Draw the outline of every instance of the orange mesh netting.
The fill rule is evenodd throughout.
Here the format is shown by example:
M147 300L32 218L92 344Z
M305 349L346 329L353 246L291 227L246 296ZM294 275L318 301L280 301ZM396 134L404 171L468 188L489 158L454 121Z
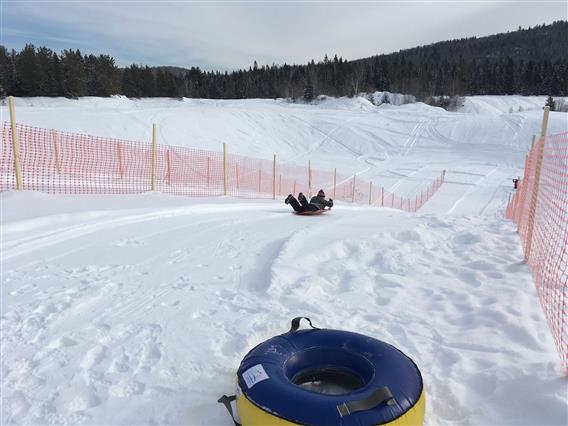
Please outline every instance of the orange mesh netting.
M543 309L564 364L568 368L568 192L568 132L541 138L536 142L527 156L524 175L507 207L506 216L516 222L523 246L526 260L531 269L537 290Z
M291 193L313 194L322 187L328 196L341 201L389 207L412 212L417 211L436 191L443 182L442 175L414 198L405 198L358 178L320 170L261 159L229 154L224 158L223 153L185 147L158 145L155 157L155 189L160 192L177 195L196 196L217 196L226 194L237 197L256 198L279 198ZM134 194L152 190L152 144L147 142L137 142L50 130L21 125L15 125L20 147L20 161L23 189L54 193L77 194ZM4 122L1 129L0 176L0 191L16 189L16 182L11 129L9 123Z

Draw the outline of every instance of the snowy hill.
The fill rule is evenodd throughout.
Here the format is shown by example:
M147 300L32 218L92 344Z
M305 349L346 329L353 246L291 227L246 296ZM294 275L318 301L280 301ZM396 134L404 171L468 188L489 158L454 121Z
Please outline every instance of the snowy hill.
M225 141L233 153L304 164L310 159L314 167L356 174L409 196L445 169L447 182L418 214L340 203L325 217L294 217L282 202L216 198L196 199L150 194L135 196L70 196L12 192L0 194L2 207L1 379L3 424L232 424L216 398L233 390L235 369L246 352L261 341L286 330L290 318L300 315L310 316L317 326L357 331L392 343L412 357L423 372L427 401L426 424L565 424L568 399L559 361L513 226L502 217L512 187L511 178L520 175L532 134L539 134L544 97L468 97L461 112L451 113L422 104L375 106L366 99L328 99L314 105L262 100L233 101L148 99L141 100L84 98L79 100L36 98L16 100L18 123L134 140L149 140L152 122L158 124L160 142L218 150ZM549 133L568 131L568 114L551 113Z

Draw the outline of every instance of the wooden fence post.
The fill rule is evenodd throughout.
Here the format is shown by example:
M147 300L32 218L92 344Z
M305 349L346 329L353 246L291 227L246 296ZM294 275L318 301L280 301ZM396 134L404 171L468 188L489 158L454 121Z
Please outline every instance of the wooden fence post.
M334 168L334 172L333 195L334 200L336 197L336 185L337 177L336 168Z
M227 147L226 143L223 143L223 188L223 193L226 197L228 191L227 182L228 184L227 177L228 172L227 169Z
M56 168L56 169L58 176L61 172L61 167L59 157L59 153L57 137L57 133L55 129L51 130L52 143L54 151L54 157Z
M166 165L167 169L166 172L166 176L167 184L170 185L171 185L171 167L170 150L168 149L166 153Z
M273 159L273 200L275 200L276 194L276 154L274 154Z
M541 134L539 142L536 160L536 164L534 180L533 192L531 197L529 215L528 229L527 236L526 247L524 255L524 261L527 262L529 261L532 248L532 242L534 230L534 225L536 217L536 212L538 204L538 196L541 172L545 146L549 113L549 108L547 105L544 110L543 120L541 130Z
M282 176L280 173L279 178L279 184L278 195L281 196L282 194L281 195L282 185Z
M356 179L356 175L353 176L352 187L352 203L354 203L355 195L355 187Z
M261 191L261 168L259 165L258 174L258 192L260 195Z
M210 157L207 157L207 186L209 189L210 185L210 177L211 161Z
M14 103L14 99L11 95L9 98L9 106L11 126L12 141L12 145L14 157L14 164L16 179L16 190L23 190L22 176L21 172L20 163L20 149L16 125L15 108Z
M391 195L391 207L394 208L394 195L395 197L394 191Z
M156 192L156 181L157 159L157 147L156 128L156 124L152 124L152 149L151 162L152 160L151 169L151 190Z
M118 172L121 179L124 177L123 158L122 142L118 142L117 145L117 152Z
M235 164L236 181L236 188L238 192L239 190L239 171L238 164L239 163Z
M370 182L369 193L369 205L371 205L372 195L372 182Z
M418 209L418 196L416 193L414 205L415 206L414 211L415 213Z
M294 180L293 193L295 197L296 191L296 180Z
M381 207L384 207L384 187L381 187Z
M307 189L308 197L312 196L311 195L312 174L311 171L311 160L308 160L308 191Z

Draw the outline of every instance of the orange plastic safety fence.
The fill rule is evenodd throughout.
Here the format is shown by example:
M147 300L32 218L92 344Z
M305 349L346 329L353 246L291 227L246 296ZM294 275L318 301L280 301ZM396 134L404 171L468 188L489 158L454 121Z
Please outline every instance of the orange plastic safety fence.
M535 144L527 156L523 179L519 182L517 190L507 206L506 216L517 223L527 262L531 269L539 297L550 328L564 365L568 368L568 132L541 138Z
M404 198L356 177L294 165L230 154L224 159L223 153L185 147L157 145L155 183L157 191L175 195L198 196L216 196L225 194L237 197L256 198L281 198L290 193L312 195L323 188L327 196L346 202L389 207L412 212L418 210L435 192L442 183L442 176L414 198ZM20 147L20 160L24 189L55 193L82 194L120 194L139 193L152 190L152 145L147 142L133 142L17 125L16 129ZM9 123L3 122L1 127L0 178L0 191L15 189L16 183L11 129Z

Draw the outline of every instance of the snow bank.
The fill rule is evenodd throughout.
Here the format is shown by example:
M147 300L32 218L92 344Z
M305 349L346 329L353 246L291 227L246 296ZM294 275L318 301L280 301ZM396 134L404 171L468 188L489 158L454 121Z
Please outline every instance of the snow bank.
M235 370L244 354L257 343L286 330L292 316L309 315L318 326L358 331L396 345L415 360L423 372L427 394L427 424L548 424L564 422L567 399L553 346L513 225L501 219L414 215L392 210L338 205L325 218L294 217L283 203L214 199L194 200L150 194L119 199L111 196L39 196L35 194L2 194L3 211L1 332L4 351L2 359L2 424L231 424L217 397L233 390Z

